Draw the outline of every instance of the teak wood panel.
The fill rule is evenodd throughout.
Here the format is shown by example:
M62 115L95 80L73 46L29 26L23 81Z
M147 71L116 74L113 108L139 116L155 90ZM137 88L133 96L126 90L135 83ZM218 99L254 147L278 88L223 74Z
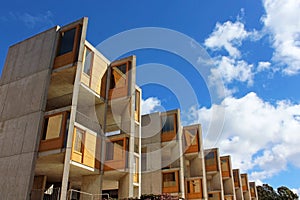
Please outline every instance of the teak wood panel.
M186 186L190 188L190 192L188 194L188 191L186 187L187 194L187 198L190 199L202 199L203 197L203 186L202 179L193 179L195 180L199 180L200 186L199 185L200 189L200 192L198 192L194 191L193 186L193 180L190 180L186 181ZM188 185L189 183L189 187Z
M165 193L175 193L179 192L179 172L177 171L172 171L175 173L175 177L176 185L174 186L164 187L164 182L162 182L162 187L163 185L162 192ZM172 173L171 171L169 172L164 172L167 173ZM164 173L163 171L162 176Z
M44 121L47 118L57 115L63 115L63 116L60 133L58 138L54 138L46 140L41 140L40 143L39 150L40 152L45 151L57 149L59 149L63 148L64 143L64 139L66 135L65 130L66 130L67 112L62 112L64 113L58 113L53 115L45 116ZM44 124L43 129L43 130L46 128Z
M197 127L193 127L189 128L184 128L184 134L183 134L185 146L185 153L191 153L198 152L200 151L199 138L199 131ZM185 140L190 139L187 137L189 137L187 132L185 132L190 130L195 130L196 132L196 133L193 139L196 140L196 144L192 145L194 144L189 145L185 144L188 142Z

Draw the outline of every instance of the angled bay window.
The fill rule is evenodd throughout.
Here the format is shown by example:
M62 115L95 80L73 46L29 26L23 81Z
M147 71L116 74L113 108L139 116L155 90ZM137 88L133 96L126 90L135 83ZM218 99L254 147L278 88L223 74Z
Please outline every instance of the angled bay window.
M184 128L184 132L183 136L185 148L185 153L199 152L200 150L199 141L199 137L198 128L196 127L191 127L187 128Z
M178 192L179 190L179 182L178 171L174 171L172 172L163 172L162 175L163 193L167 193Z
M60 35L58 47L56 56L54 64L54 69L57 68L70 64L72 64L77 60L79 44L80 39L81 35L81 25L77 25L77 26L63 30L60 31Z
M56 149L63 148L68 127L69 113L70 112L61 112L63 113L59 113L51 115L45 116L43 128L42 137L40 144L39 151L43 151Z
M176 139L177 133L177 114L173 113L171 114L166 114L162 115L162 128L161 141L163 142L170 141Z
M202 183L202 179L193 179L195 180L190 180L186 181L187 198L190 199L199 199L203 198L203 194L202 187L203 189Z
M217 156L217 152L215 151L211 151L205 155L205 162L206 170L209 171L217 171L218 169Z
M248 179L247 174L241 174L242 189L243 191L247 191L248 189Z
M113 63L111 66L111 73L109 89L109 99L124 97L128 95L128 73L131 68L131 62L129 61L125 62L119 62L116 64Z
M221 162L221 167L222 173L222 177L229 177L231 176L230 171L230 167L229 158L227 157L222 157L220 158Z
M239 170L235 169L233 171L234 184L236 188L240 187L240 179Z

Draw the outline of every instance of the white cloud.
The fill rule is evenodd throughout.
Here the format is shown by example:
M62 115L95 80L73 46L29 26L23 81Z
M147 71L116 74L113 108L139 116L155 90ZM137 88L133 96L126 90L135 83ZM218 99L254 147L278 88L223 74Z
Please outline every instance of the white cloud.
M257 72L259 72L264 71L270 69L271 63L269 62L260 62L258 63Z
M299 197L300 195L300 188L296 189L291 189L291 191L292 191L298 195Z
M48 26L53 26L53 20L52 22L53 15L51 11L47 11L44 13L42 13L34 15L29 13L25 13L11 12L9 13L9 17L5 17L6 21L7 21L10 19L17 20L23 22L28 28L32 28L36 26L37 24L41 24L43 26L47 25Z
M245 30L244 25L242 22L238 21L234 22L228 21L222 24L218 23L217 22L215 29L205 41L204 44L207 47L215 50L219 50L223 48L228 52L230 56L235 57L240 57L240 51L236 48L241 45L243 40L249 36L249 33Z
M161 102L158 98L154 97L150 97L145 100L142 100L141 104L141 108L142 112L141 113L142 115L151 113L157 111L159 110L157 109L161 106Z
M291 75L296 74L300 72L300 11L300 0L287 0L283 1L279 0L263 0L263 2L266 13L262 18L265 28L269 32L272 37L272 44L275 50L273 56L274 61L287 66L284 70L284 73Z
M215 63L216 67L211 69L211 73L209 77L209 84L216 87L217 90L220 97L222 97L230 95L238 91L238 89L234 88L224 88L223 85L217 85L215 84L220 84L218 81L218 77L222 77L223 82L225 86L233 82L233 81L246 82L248 86L254 85L253 84L253 79L254 75L253 70L253 64L248 64L246 61L242 60L237 60L233 58L223 56L221 57L215 58Z
M253 171L250 175L251 179L260 180L270 177L285 169L288 163L300 168L300 162L296 158L300 157L300 147L298 143L300 136L298 133L300 129L300 122L294 117L300 115L300 105L291 103L287 101L281 101L273 105L259 98L255 93L252 92L241 98L227 97L218 105L214 105L210 108L191 109L191 113L190 117L194 116L197 121L190 120L194 123L201 123L203 128L204 143L205 147L210 147L215 146L219 147L222 154L228 154L232 155L233 165L243 171L249 170ZM225 110L223 130L219 134L212 124L217 124L221 122L223 115L218 115L218 111Z

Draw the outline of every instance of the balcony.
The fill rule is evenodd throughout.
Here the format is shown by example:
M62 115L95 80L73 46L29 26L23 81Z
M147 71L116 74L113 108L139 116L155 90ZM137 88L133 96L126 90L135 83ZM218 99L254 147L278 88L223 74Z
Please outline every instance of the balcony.
M66 137L68 130L68 124L67 126L69 119L69 112L65 111L65 112L58 113L50 115L45 116L44 121L42 137L41 142L40 140L39 152L52 150L64 148L66 141Z
M125 170L125 169L127 166L127 160L128 154L127 154L129 147L129 139L126 137L118 139L112 139L106 142L106 150L104 167L104 171L117 170L115 169L121 170Z

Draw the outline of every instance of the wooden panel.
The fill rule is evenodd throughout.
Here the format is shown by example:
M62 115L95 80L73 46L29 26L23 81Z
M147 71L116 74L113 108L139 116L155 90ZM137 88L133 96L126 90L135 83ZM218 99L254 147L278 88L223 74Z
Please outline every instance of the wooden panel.
M83 158L83 164L94 168L95 164L95 160L96 146L96 141L97 137L96 136L91 134L87 132L85 135L84 147Z
M92 68L91 77L91 82L90 86L92 90L96 92L98 94L100 94L101 90L102 78L104 75L107 69L107 63L100 58L99 56L95 55L94 56L93 64Z
M54 114L57 115L62 115L63 117L62 122L61 120L60 131L59 137L45 140L41 140L40 143L39 150L40 152L45 151L57 149L61 149L63 147L64 143L64 139L66 134L65 132L66 128L67 112L65 112L63 113ZM51 115L51 116L46 116L45 119L48 118L55 115ZM43 130L46 128L44 124Z
M186 188L187 194L188 199L202 199L203 197L203 192L202 192L203 190L202 179L194 179L196 180L192 180L186 181L186 186L189 188Z
M74 127L73 140L72 149L71 160L75 161L79 163L82 163L82 156L83 158L82 152L75 151L75 150L74 146L75 148L76 133L76 132L78 128L76 127ZM83 138L81 142L84 140Z
M174 172L175 174L175 179L176 183L173 187L173 185L168 186L168 184L164 184L164 180L161 181L163 181L162 186L163 184L162 192L165 193L175 193L179 192L179 176L178 171L174 171L173 174ZM166 174L169 173L173 173L172 172L166 172ZM162 175L164 174L163 172Z
M88 88L90 84L90 78L87 74L83 73L82 72L81 81L81 82L87 86Z

